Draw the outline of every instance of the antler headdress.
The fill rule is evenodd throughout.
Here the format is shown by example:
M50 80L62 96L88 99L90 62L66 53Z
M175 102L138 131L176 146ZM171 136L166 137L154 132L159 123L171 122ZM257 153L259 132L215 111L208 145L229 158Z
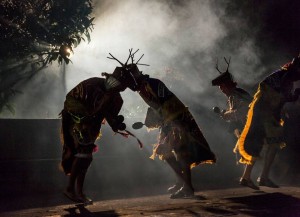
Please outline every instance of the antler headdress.
M228 82L233 82L233 78L231 74L229 72L229 67L231 58L230 57L228 61L224 56L224 58L225 62L227 63L227 67L226 71L223 72L219 70L218 65L218 61L217 59L216 67L217 71L221 74L218 77L212 80L212 84L213 86L217 86L221 84L222 83L226 82L230 81Z
M143 64L138 62L142 59L142 58L144 55L143 53L136 63L134 63L134 56L139 50L138 48L133 54L132 51L134 49L130 48L132 49L129 49L129 55L126 62L124 63L126 64L124 64L116 58L110 53L108 54L112 57L108 57L106 58L115 60L120 63L122 67L127 66L129 60L131 57L131 64L140 65L150 66L147 64Z

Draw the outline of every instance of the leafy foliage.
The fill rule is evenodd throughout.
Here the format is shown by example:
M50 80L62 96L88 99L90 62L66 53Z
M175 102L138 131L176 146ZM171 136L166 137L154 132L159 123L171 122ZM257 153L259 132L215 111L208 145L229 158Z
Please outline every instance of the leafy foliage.
M10 97L14 96L17 91L13 87L23 81L29 79L51 62L57 61L61 65L64 61L67 65L70 61L69 57L74 48L83 41L90 41L90 33L93 28L93 19L91 16L93 8L91 0L0 0L0 9L1 13L0 18L0 104L0 111L5 106L11 110L13 110L7 102Z

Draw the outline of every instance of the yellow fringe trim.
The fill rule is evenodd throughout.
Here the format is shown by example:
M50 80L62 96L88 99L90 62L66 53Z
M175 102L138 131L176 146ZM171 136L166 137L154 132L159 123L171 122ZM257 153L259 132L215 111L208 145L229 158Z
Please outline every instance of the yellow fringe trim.
M252 102L249 106L250 107L248 111L246 124L237 142L236 147L238 147L239 153L241 154L242 158L240 161L240 163L246 164L250 164L254 162L253 156L249 155L245 150L244 144L245 142L246 137L249 131L251 124L252 124L253 114L254 107L256 103L261 97L261 94L260 87L257 92L254 96L254 100Z

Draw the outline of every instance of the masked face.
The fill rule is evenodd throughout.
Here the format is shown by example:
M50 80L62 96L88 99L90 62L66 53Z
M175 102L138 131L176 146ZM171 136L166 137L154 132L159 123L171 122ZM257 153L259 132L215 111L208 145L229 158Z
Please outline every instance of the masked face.
M113 73L114 74L106 74L108 73L101 74L106 76L105 86L106 90L108 90L113 91L111 90L118 91L124 91L126 88L123 81L125 79L124 74L122 68L123 67L116 67L116 68Z

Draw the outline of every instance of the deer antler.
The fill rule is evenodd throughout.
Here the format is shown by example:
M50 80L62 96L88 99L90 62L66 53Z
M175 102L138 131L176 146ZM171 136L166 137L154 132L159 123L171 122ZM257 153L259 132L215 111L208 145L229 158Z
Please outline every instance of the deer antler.
M133 65L134 63L134 56L139 50L138 48L133 54L132 51L134 49L130 48L132 49L129 49L129 55L127 61L124 63L126 64L124 64L116 58L110 53L108 54L112 57L107 57L108 59L112 59L118 61L122 66L122 67L126 66L130 58L131 58L131 61ZM147 64L142 64L138 63L144 55L144 53L135 64L137 65L141 65L150 66Z
M224 57L225 62L227 63L227 67L226 71L227 73L229 68L231 57L229 57L229 61L226 61L228 60Z
M151 66L147 64L145 64L139 63L139 62L142 58L144 55L143 53L142 55L136 63L136 65L140 65Z
M112 59L117 61L123 66L125 65L121 62L110 53L108 54L112 57L107 57L108 59Z
M216 62L216 67L217 71L221 74L227 72L228 72L229 67L231 58L229 56L229 61L227 61L227 60L224 56L224 59L227 64L227 68L225 72L221 72L218 67L218 58Z
M125 64L126 66L128 62L128 61L130 58L132 54L131 53L133 49L131 49L133 48L129 49L129 55L127 60Z
M216 67L215 67L220 74L221 74L223 73L219 70L218 65L218 59L217 57L216 63Z
M142 58L144 55L143 53L142 55L136 63L137 65L138 63Z
M139 50L138 48L131 56L132 64L134 64L134 58L135 52L136 54Z

